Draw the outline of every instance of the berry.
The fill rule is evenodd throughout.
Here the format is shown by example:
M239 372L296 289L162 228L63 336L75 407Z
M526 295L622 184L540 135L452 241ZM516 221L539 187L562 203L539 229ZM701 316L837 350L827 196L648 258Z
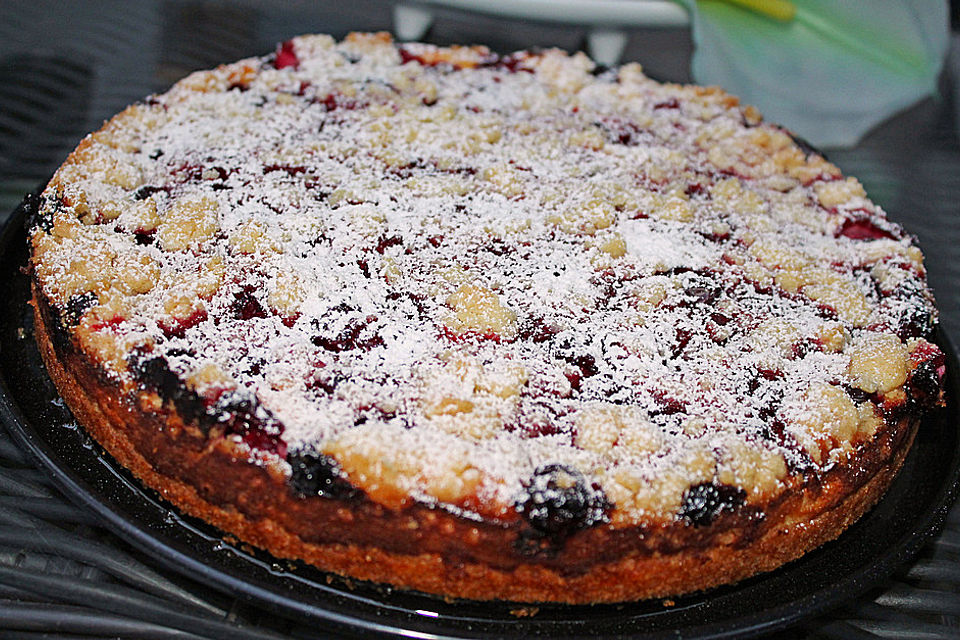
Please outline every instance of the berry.
M233 394L220 403L219 410L220 418L219 422L225 426L224 433L228 435L240 435L243 441L251 448L276 454L281 457L286 456L286 444L281 438L284 428L282 424L264 407L254 398L243 397Z
M378 319L374 316L368 316L364 318L353 318L349 320L341 331L337 335L321 334L314 336L311 340L313 344L326 350L337 353L359 349L365 351L384 344L382 338L369 326ZM319 327L319 321L315 321L315 326Z
M240 320L249 320L255 317L259 318L263 318L267 317L267 313L254 293L256 289L253 285L244 285L239 292L234 293L234 300L230 307L234 317Z
M32 193L26 195L20 206L25 212L27 221L26 227L29 231L38 228L44 232L49 233L53 227L53 212L55 207L51 206L45 206L44 199Z
M363 495L361 491L344 478L340 467L334 458L321 453L316 454L301 452L287 455L287 462L291 465L292 471L289 482L294 491L302 497L318 496L343 500L353 499Z
M680 104L677 98L672 98L666 101L656 103L653 107L654 110L663 109L676 109L680 108Z
M506 244L502 238L493 238L480 248L496 256L502 256L513 251L513 247Z
M150 232L136 231L134 234L135 243L141 246L147 246L152 244L155 240L155 232Z
M503 56L492 54L478 66L482 68L492 68L506 71L509 73L517 73L522 72L534 74L534 70L520 65L528 58L525 52L519 52Z
M908 383L912 400L925 407L934 407L940 399L943 379L946 373L946 357L936 345L920 343L911 355L911 359L916 363L909 375Z
M744 504L746 495L743 489L729 485L708 482L692 486L685 492L679 515L696 527L709 525L724 511L733 512Z
M711 306L720 298L723 291L712 273L707 271L689 271L680 273L684 286L684 297L679 306L698 305Z
M873 222L865 218L852 218L844 222L837 234L855 240L897 239L892 232L882 229Z
M171 337L183 337L188 329L197 325L207 319L207 312L205 308L199 308L192 312L188 317L184 318L171 317L160 320L158 324L166 336Z
M300 62L294 50L292 41L289 40L282 43L275 54L274 65L275 69L283 69L289 67L296 69L299 67Z
M935 323L932 315L926 307L912 304L901 306L896 322L896 332L898 336L902 340L906 341L912 338L925 338L929 339L933 334L935 327Z
M531 478L524 485L527 494L515 504L516 510L539 535L559 540L563 540L579 530L608 520L607 512L612 506L602 490L588 485L583 475L574 468L559 464L552 464L538 467Z
M318 389L327 394L332 394L340 383L348 379L341 374L329 372L326 368L319 368L314 373L308 382L308 387L314 389Z
M144 200L156 193L161 192L169 193L169 187L160 187L149 185L145 185L138 188L134 193L134 199L138 201Z
M271 164L263 166L263 173L265 174L277 171L281 171L292 177L304 173L307 171L306 167L300 166L294 166L282 164ZM225 180L226 176L225 175L220 178ZM217 167L218 171L223 171L218 168Z
M177 373L172 370L165 356L154 355L137 349L130 358L130 367L141 384L147 389L155 392L166 403L171 403L184 421L197 423L205 432L212 423L211 417L208 413L205 401L195 391L188 389Z
M318 104L322 104L326 112L332 112L339 109L350 110L355 110L366 106L366 104L349 98L339 93L333 92L321 98L313 98L310 103Z
M676 339L671 348L671 357L675 359L681 356L689 343L694 336L694 331L683 327L675 328Z
M653 399L659 408L650 412L651 417L658 415L665 415L667 416L685 412L687 408L686 403L676 398L669 396L663 390L654 390L651 394Z
M400 56L401 64L406 64L410 62L416 62L423 66L430 66L422 56L414 53L405 47L402 46L397 48Z
M518 339L525 341L530 341L536 343L541 343L551 341L560 331L560 327L554 324L548 324L542 317L536 316L532 316L521 319L518 329Z
M98 297L96 293L92 292L87 292L80 294L76 294L70 297L60 317L61 322L65 328L71 328L78 325L83 316L87 311L98 303Z
M404 242L400 236L381 236L378 240L378 244L376 245L375 250L378 254L384 254L387 249L393 246L402 246Z
M601 128L609 141L627 146L637 146L646 138L650 137L650 133L635 123L617 118L613 117L608 117L597 123Z

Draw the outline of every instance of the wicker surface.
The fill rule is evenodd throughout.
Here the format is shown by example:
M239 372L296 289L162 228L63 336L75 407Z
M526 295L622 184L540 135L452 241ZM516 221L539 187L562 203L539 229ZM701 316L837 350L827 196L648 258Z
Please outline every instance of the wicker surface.
M35 0L0 4L0 220L58 165L83 134L128 103L152 91L160 91L188 71L267 51L275 42L300 32L328 32L340 37L349 29L378 29L390 27L390 5L370 0L352 0L348 9L338 2L289 2L281 9L265 2L186 2L182 1L69 3ZM256 638L324 636L324 630L281 618L171 572L101 527L91 516L64 499L0 429L0 633L1 637ZM860 177L875 200L921 239L948 335L960 326L960 147L957 142L954 88L959 74L947 69L940 100L930 100L888 122L855 149L827 154L847 173ZM814 638L960 638L960 509L954 509L941 535L895 577L848 606L777 637ZM580 46L584 33L558 27L522 25L453 13L441 14L427 38L437 42L488 42L500 51L535 45ZM640 59L653 76L682 81L690 44L685 32L650 32L632 35L625 59Z

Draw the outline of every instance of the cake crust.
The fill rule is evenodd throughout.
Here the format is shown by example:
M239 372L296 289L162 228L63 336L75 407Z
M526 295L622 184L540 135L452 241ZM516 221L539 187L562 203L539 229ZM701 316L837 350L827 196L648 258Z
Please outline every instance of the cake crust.
M601 73L585 56L553 51L498 56L481 47L398 45L382 34L353 34L339 44L324 36L303 36L284 43L272 54L193 74L167 92L127 109L79 144L45 189L29 224L36 340L52 379L77 418L116 460L177 507L281 558L301 559L333 573L447 597L569 603L615 602L681 594L731 583L777 567L836 537L880 499L902 465L924 412L942 402L945 357L930 340L937 318L920 251L851 177L720 90L656 84L635 65Z

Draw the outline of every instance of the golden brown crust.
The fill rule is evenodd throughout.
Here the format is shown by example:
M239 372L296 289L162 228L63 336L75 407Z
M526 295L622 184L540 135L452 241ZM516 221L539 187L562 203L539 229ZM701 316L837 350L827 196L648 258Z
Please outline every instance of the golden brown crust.
M114 458L177 507L279 557L303 559L327 571L430 593L468 598L579 603L624 601L685 593L733 582L777 567L834 538L877 502L899 471L919 424L910 416L879 432L869 448L861 448L855 463L839 465L820 476L810 475L775 503L746 513L721 515L711 526L699 527L680 521L654 530L606 525L579 531L553 554L525 559L516 552L520 526L509 522L478 522L418 504L395 511L366 500L342 501L322 497L302 498L293 494L281 475L231 452L229 440L207 441L176 415L142 411L70 342L51 339L60 330L42 293L34 284L36 338L51 378L77 417Z

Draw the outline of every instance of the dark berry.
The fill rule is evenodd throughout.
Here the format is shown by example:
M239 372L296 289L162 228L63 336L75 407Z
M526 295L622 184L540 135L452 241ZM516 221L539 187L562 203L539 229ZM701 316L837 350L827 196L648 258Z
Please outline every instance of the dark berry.
M145 388L155 392L166 403L171 403L184 421L197 423L205 432L209 427L211 422L205 402L194 390L188 389L177 373L171 369L168 361L165 357L138 350L131 355L130 367L136 377Z
M786 428L785 423L777 417L771 417L760 427L759 435L762 439L775 445L782 450L785 463L790 473L803 473L813 470L816 466L806 450ZM782 393L778 393L771 402L771 404L778 403L782 400Z
M861 404L871 399L872 394L869 393L851 385L844 385L844 389L852 400L857 404Z
M568 338L563 340L558 344L553 344L551 350L556 357L574 366L583 377L589 377L595 375L599 372L596 362L596 358L592 355L588 353L583 353L587 348L576 343Z
M746 494L743 489L729 485L708 482L692 486L685 492L679 514L685 520L697 527L709 525L724 511L733 512L742 506L745 502Z
M402 246L404 241L400 236L382 236L378 239L378 243L375 248L375 251L380 254L384 254L387 249L393 246Z
M406 291L392 291L386 295L386 302L394 303L391 308L401 311L409 319L422 319L426 313L426 308L424 304L425 295Z
M901 307L896 320L896 332L898 336L902 340L906 341L912 338L931 338L935 327L935 323L932 315L926 307L913 304L909 304Z
M313 344L328 351L336 353L355 350L368 350L383 344L382 338L371 325L376 321L376 316L369 316L365 318L354 318L348 321L342 330L335 335L324 333L315 336L311 339Z
M650 416L661 415L667 416L685 412L686 410L686 403L674 397L670 396L665 392L661 390L654 390L651 395L658 408L650 412Z
M536 343L541 343L550 341L560 332L560 328L554 324L548 324L542 317L536 316L530 316L520 320L518 330L518 337L520 340L529 341Z
M98 298L96 293L92 292L86 292L81 294L76 294L70 297L60 318L66 328L72 328L79 324L82 317L87 311L98 303Z
M694 285L685 289L684 291L689 300L697 304L711 304L719 298L721 291L719 287L706 286L702 285Z
M588 485L583 475L574 468L559 464L551 464L537 468L531 478L524 484L525 494L515 505L517 511L538 534L562 540L579 530L608 520L607 512L612 505L601 490Z
M908 384L912 399L923 407L929 407L936 406L940 399L943 386L943 379L946 373L946 357L936 345L920 343L911 355L911 359L915 364L909 375Z
M155 232L150 232L136 231L134 234L134 239L136 243L141 246L147 246L152 244L155 240Z
M427 163L422 159L418 159L402 165L388 168L388 172L393 175L399 178L406 179L411 177L415 174L417 170L421 170L427 168ZM331 110L328 106L328 111Z
M338 385L347 378L343 375L332 373L323 368L319 368L314 373L308 382L308 388L318 389L327 394L332 394Z
M369 269L369 265L368 261L362 259L358 259L357 264L362 274L366 278L370 278L371 274Z
M301 452L287 455L287 460L293 470L289 481L293 490L302 497L318 496L342 500L355 499L363 493L344 478L340 467L334 458L321 453L317 454Z
M526 438L534 438L551 435L556 435L562 432L561 427L545 416L537 415L520 415L520 423L513 429L519 432L520 435Z
M200 164L189 162L184 162L175 168L173 172L178 180L185 182L199 181L203 178L204 167Z
M814 338L803 338L792 345L791 350L791 359L802 359L808 354L812 352L819 352L823 350L823 347L820 341Z
M146 185L138 188L134 193L134 199L138 201L144 200L148 198L152 195L159 192L168 192L170 188L164 187L159 187L150 185Z
M569 363L577 367L580 371L583 377L590 377L596 375L599 371L594 356L587 354L582 354L566 359Z
M423 57L410 51L408 48L402 46L398 48L398 53L402 64L406 64L410 62L416 62L423 66L429 66Z
M481 248L484 250L496 256L502 256L514 250L508 245L500 238L492 238Z
M29 193L24 198L20 205L26 216L26 227L28 231L38 228L48 234L53 228L53 215L54 207L46 203L44 199L34 193Z
M768 421L775 419L780 410L784 394L782 389L777 389L768 393L768 396L758 410L757 415L761 420Z
M234 293L234 300L231 304L230 309L235 318L241 320L249 320L253 318L267 318L267 312L254 294L257 288L249 284L243 286L240 291Z
M363 107L365 103L356 100L350 99L341 94L334 92L327 95L321 98L320 97L312 99L311 102L315 104L322 104L326 112L332 112L338 110L355 110Z
M273 415L254 398L232 395L225 398L219 405L219 421L224 427L224 433L230 435L240 435L242 440L251 448L276 454L282 457L286 456L286 444L281 438L284 429L282 424Z
M261 373L265 364L266 364L266 359L258 358L252 361L251 361L249 365L244 369L244 373L250 376L259 376Z
M571 388L576 391L580 391L582 379L596 375L599 371L594 356L587 354L573 354L561 352L560 357L574 368L566 370L564 374L570 383Z
M685 192L687 196L698 196L705 195L709 193L706 187L702 183L699 182L695 183L691 183L685 188Z
M682 327L675 327L675 340L671 348L671 357L675 359L681 356L694 335L694 331L690 329Z
M711 320L715 323L720 326L724 326L728 324L733 318L721 312L715 312L710 315Z
M684 285L684 298L680 306L691 305L713 305L720 297L723 291L713 274L707 271L689 271L681 274Z

